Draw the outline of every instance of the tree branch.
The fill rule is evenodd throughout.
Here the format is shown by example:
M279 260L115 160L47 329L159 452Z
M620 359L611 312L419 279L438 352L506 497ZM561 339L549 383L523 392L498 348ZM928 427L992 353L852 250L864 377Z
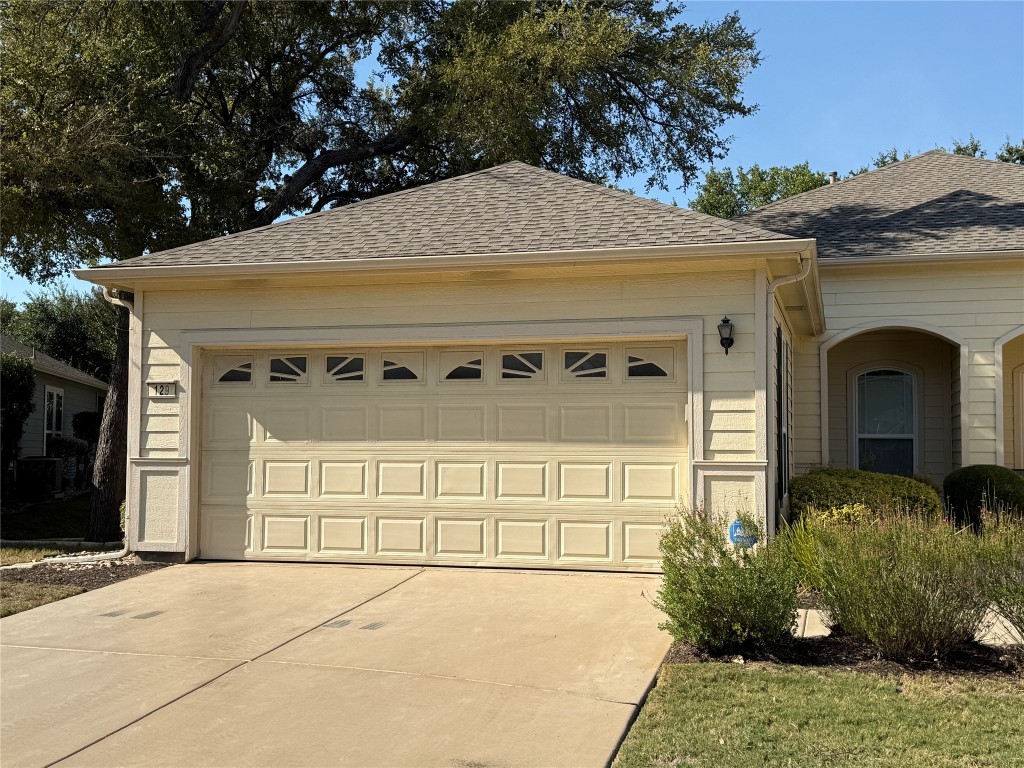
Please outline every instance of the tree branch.
M171 94L173 99L179 102L187 102L190 98L202 67L223 48L228 44L238 31L242 14L248 0L231 0L232 9L228 19L211 40L186 57L179 67L171 86ZM211 28L209 15L200 25L200 31L204 34ZM218 13L223 6L223 1L219 8L215 7Z
M285 182L270 201L257 214L254 226L261 226L272 223L288 208L295 198L312 184L321 179L328 170L337 167L395 153L407 147L411 144L418 132L416 128L410 127L389 135L379 140L348 149L325 150L300 166L295 172L286 178Z

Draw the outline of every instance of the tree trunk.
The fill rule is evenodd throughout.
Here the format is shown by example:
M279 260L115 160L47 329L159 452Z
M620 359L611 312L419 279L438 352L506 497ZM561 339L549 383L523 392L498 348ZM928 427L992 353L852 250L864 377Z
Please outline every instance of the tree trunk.
M129 346L129 310L117 305L117 342L115 356L111 370L110 387L105 402L95 459L91 513L85 541L103 542L120 540L124 534L121 529L120 506L125 499L127 456L127 425Z

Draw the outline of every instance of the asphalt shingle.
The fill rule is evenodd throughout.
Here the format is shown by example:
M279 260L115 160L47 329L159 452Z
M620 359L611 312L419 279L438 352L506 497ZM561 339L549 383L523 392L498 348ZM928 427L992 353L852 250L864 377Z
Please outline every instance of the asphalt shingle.
M836 183L767 205L735 220L801 237L816 238L819 257L825 258L860 258L874 256L918 256L945 253L1024 250L1024 166L951 154L938 149Z
M740 222L719 219L556 174L519 162L510 162L486 170L255 229L112 264L105 268L215 264L277 263L376 258L521 253L784 240L789 236Z
M35 370L103 389L108 389L107 384L85 372L30 347L7 336L0 335L0 352L31 360Z

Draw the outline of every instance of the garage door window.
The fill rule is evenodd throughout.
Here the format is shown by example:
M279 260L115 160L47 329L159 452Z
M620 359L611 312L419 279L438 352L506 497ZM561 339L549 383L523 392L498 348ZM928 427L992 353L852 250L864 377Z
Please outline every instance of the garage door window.
M602 379L607 377L607 353L602 351L565 351L564 356L564 370L569 378L582 379Z
M214 369L217 383L252 383L253 356L246 356L232 355L230 356L217 356L214 360Z
M633 379L648 378L666 378L671 376L674 349L669 348L636 348L627 350L627 378Z
M382 357L382 380L386 382L409 382L422 380L422 373L424 366L423 352L413 352L411 353L384 353Z
M295 356L279 357L271 356L269 367L270 371L269 381L273 383L307 383L308 358L304 356Z
M365 355L350 355L340 354L334 355L328 354L325 358L325 372L329 380L339 382L362 382L365 378Z
M483 379L483 355L479 352L461 353L447 352L442 354L440 358L443 372L443 380L448 381L478 381Z
M543 351L528 351L526 352L511 352L501 354L502 364L501 378L505 380L538 380L543 379Z

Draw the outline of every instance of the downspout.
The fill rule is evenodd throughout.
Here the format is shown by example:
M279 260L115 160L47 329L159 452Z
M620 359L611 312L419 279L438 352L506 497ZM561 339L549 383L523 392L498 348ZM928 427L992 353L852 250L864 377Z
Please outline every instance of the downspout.
M780 277L770 281L767 286L766 307L766 329L772 329L774 321L775 292L778 287L789 284L803 281L809 275L813 261L810 256L801 255L799 256L800 262L800 268L797 273ZM769 365L772 358L770 354L772 341L776 336L772 331L766 334L765 344L767 348L765 358ZM777 490L765 488L766 497L770 492L774 500ZM781 462L778 462L774 469L776 482ZM776 431L781 430L781 425L775 424ZM770 408L773 404L765 403L765 409ZM777 526L773 524L770 529L774 530ZM778 510L776 510L776 521L778 516ZM775 392L776 399L779 393ZM768 434L764 439L768 440Z
M125 509L125 537L122 549L116 552L100 553L93 555L65 556L48 558L30 563L22 563L4 567L0 570L28 568L38 565L69 563L88 563L119 559L125 557L129 554L129 536L128 531L130 515L130 509L127 502L128 494L126 494ZM123 307L130 312L134 312L134 306L132 302L113 296L108 288L103 286L103 298L114 305Z

